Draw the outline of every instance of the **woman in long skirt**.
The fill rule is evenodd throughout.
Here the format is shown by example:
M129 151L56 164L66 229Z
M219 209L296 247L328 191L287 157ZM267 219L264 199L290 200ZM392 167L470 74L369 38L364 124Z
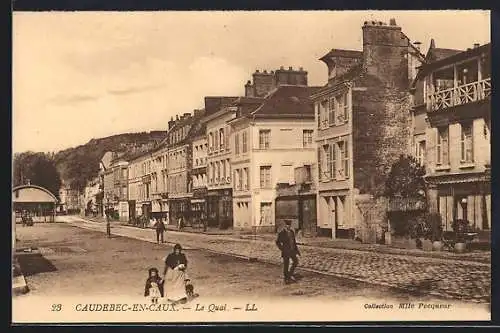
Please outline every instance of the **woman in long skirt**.
M187 300L186 283L189 279L186 272L187 268L187 258L182 252L182 248L180 244L176 244L174 247L173 252L168 255L165 260L164 278L165 282L164 289L165 297L172 302L183 302Z

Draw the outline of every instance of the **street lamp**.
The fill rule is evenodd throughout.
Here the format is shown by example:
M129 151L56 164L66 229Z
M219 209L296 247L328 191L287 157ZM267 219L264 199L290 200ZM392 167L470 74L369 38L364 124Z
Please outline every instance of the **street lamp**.
M111 228L110 224L109 209L109 198L110 197L106 196L106 213L105 211L106 219L106 233L108 238L111 238Z

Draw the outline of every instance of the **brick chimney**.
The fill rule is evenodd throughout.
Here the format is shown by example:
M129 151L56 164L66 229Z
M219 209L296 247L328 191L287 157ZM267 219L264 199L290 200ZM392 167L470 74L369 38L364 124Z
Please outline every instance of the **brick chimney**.
M290 66L286 71L282 65L280 69L276 70L274 74L275 77L276 87L278 87L281 85L293 85L306 86L308 85L307 78L307 72L301 67L298 69L294 69Z
M253 74L253 79L254 97L262 97L266 95L270 91L274 88L275 84L274 78L273 74L266 72L268 71L261 72L257 69Z
M195 109L193 113L193 116L197 118L202 116L204 115L205 111L204 109Z
M363 33L363 66L368 75L372 75L376 77L381 81L388 85L398 85L408 83L408 67L407 63L408 50L406 38L402 32L401 27L397 26L395 19L391 19L389 25L379 21L366 21L362 27Z

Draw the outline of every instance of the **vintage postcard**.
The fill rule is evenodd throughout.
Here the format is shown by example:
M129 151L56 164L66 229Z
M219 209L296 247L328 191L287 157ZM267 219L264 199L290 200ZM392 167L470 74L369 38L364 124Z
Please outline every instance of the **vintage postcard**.
M491 52L489 11L299 11L13 12L12 323L38 323L308 322L423 321L491 321L491 282Z

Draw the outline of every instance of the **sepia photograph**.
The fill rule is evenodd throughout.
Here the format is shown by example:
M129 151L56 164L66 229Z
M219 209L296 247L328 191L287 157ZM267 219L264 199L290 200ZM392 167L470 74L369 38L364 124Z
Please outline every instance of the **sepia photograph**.
M12 11L12 323L160 323L284 322L491 321L491 51L490 10L357 11Z

